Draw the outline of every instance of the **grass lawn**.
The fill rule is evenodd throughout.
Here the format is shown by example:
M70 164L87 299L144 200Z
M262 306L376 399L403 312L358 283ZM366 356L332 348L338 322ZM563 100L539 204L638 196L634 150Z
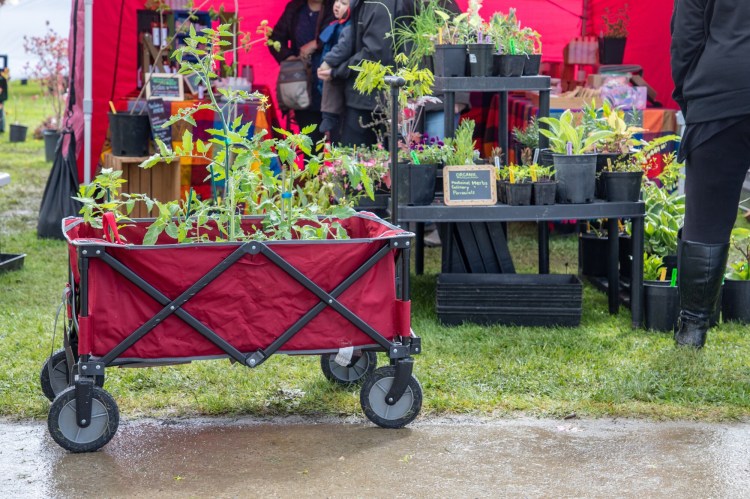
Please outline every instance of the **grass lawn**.
M628 309L615 316L608 315L606 296L586 285L584 292L584 312L581 326L574 329L463 326L443 328L436 319L434 300L436 275L439 269L439 250L427 249L426 275L413 277L413 329L423 337L424 354L417 356L416 373L424 389L423 414L466 414L500 416L520 414L544 416L616 416L667 419L736 420L750 417L750 332L747 327L724 324L711 332L707 347L702 353L675 349L670 335L631 329ZM62 242L36 239L35 218L50 165L44 162L43 142L30 139L21 144L8 144L7 133L0 137L0 171L11 172L12 184L0 189L0 251L28 254L22 271L0 274L0 415L13 418L45 418L49 405L38 385L39 369L52 347L53 318L66 278L65 246ZM274 357L255 371L222 360L153 369L109 369L106 386L128 418L138 415L246 414L267 415L292 414L361 415L358 388L346 389L327 383L320 371L317 357ZM534 228L512 225L511 248L519 272L534 272L537 256ZM45 114L42 101L33 97L37 87L20 87L13 81L10 93L18 96L19 121L33 129ZM576 240L572 237L553 237L551 242L552 268L555 272L576 272Z

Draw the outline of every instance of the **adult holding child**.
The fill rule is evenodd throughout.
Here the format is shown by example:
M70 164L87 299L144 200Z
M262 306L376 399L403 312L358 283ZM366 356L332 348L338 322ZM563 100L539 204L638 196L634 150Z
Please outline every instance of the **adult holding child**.
M321 62L322 45L319 39L320 31L333 20L332 3L328 0L290 0L281 16L275 25L270 39L280 44L280 50L270 49L271 53L279 63L289 60L301 60L309 64L308 85L311 94L310 104L306 109L294 110L294 118L299 127L303 128L312 124L319 125L322 118L320 109L321 103L321 94L319 90L317 70ZM322 133L317 129L310 135L316 142L323 137Z
M337 66L319 72L319 77L325 81L332 79L344 81L346 108L343 119L341 141L345 145L373 145L378 141L372 123L373 119L371 114L376 105L375 96L361 94L353 87L358 73L349 68L358 65L364 60L378 61L385 66L395 65L393 38L387 35L392 32L395 20L400 17L413 14L413 2L409 0L381 0L374 2L360 0L351 6L353 50L352 55Z
M336 143L340 142L341 134L341 118L345 111L345 84L344 80L324 79L328 74L329 70L342 64L353 55L354 49L351 21L351 9L357 4L357 0L335 0L333 7L333 14L336 19L323 30L320 36L321 42L323 43L322 62L318 70L318 75L321 79L322 100L321 104L322 118L320 129L330 142Z

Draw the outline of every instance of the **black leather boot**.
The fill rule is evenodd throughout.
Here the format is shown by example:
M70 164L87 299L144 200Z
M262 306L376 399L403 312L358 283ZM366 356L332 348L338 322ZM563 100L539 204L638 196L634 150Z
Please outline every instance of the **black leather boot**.
M692 347L698 349L704 346L711 317L716 310L718 299L726 268L729 247L729 243L723 244L705 244L688 241L684 241L680 239L678 249L678 280L680 303L680 312L677 329L674 336L677 345Z

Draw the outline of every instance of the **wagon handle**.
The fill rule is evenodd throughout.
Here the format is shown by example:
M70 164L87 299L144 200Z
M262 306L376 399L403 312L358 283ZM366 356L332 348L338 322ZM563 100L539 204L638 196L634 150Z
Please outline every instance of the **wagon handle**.
M103 214L103 233L105 240L111 243L124 244L119 234L114 214L115 213L109 212Z

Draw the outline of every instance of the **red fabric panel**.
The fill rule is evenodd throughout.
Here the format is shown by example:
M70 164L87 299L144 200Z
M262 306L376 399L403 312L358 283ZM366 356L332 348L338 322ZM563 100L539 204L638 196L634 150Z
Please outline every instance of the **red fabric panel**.
M241 351L248 352L266 347L320 301L263 255L246 255L186 303L184 309ZM163 307L99 259L91 259L89 267L89 309L88 326L81 341L88 349L79 352L103 356ZM353 217L342 222L352 238L379 238L374 241L368 240L320 243L270 244L274 251L326 291L330 292L379 249L388 244L388 226L369 218ZM235 250L239 245L202 244L173 247L107 246L107 252L173 300ZM399 320L395 289L395 260L385 257L338 298L342 304L384 336L392 340L405 321ZM122 355L145 359L218 355L224 353L175 316L171 316ZM283 350L333 349L375 343L333 309L326 308L284 346ZM101 231L80 224L67 233L69 242L101 237ZM122 235L132 242L141 241L147 225L122 229ZM162 236L160 243L171 243L168 237Z
M605 8L609 7L611 12L615 12L627 3L630 18L628 39L624 57L624 64L637 64L643 67L645 80L658 92L657 99L668 108L678 108L671 96L674 86L671 76L670 63L670 22L674 3L670 1L632 0L590 0L590 11L587 24L587 32L598 36L603 30L601 17L604 13Z

